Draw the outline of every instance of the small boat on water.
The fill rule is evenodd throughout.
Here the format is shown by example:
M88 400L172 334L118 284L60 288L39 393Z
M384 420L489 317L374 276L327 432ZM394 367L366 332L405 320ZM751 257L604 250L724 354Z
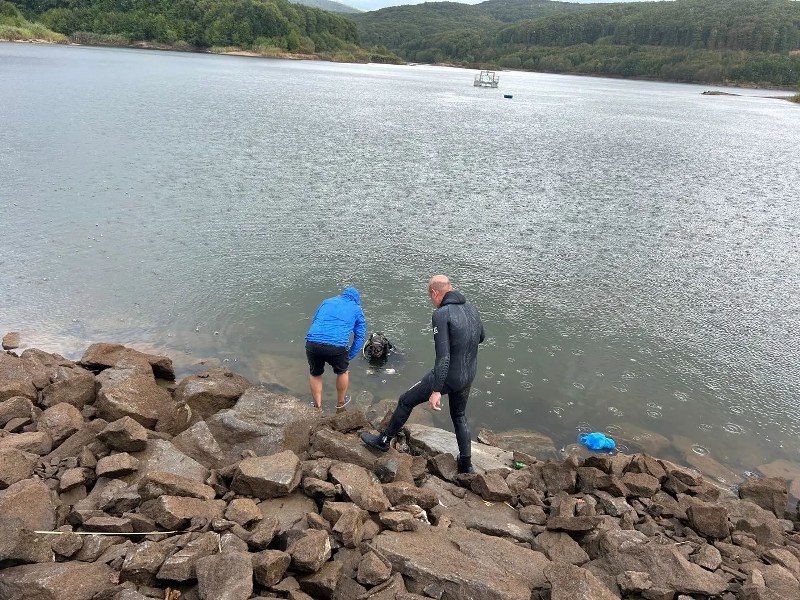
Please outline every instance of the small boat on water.
M484 87L497 88L499 84L499 76L493 71L484 70L475 76L474 83L474 87Z
M513 97L513 95L509 94L504 94L503 97L507 99L512 99Z

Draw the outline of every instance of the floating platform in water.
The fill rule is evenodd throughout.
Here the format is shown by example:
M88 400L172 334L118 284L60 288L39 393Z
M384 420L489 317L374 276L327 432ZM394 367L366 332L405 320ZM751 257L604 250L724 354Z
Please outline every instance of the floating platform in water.
M497 88L499 84L499 76L493 71L488 71L484 70L475 76L474 82L474 86L479 87L486 87Z

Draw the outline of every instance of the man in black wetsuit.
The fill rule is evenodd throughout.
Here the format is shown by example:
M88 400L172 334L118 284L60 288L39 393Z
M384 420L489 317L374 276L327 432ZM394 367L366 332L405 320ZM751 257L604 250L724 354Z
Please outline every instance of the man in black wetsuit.
M434 368L402 395L386 429L377 435L363 432L360 437L366 445L381 451L387 451L392 438L397 435L408 419L413 408L427 400L434 410L440 410L441 394L448 394L450 414L454 425L459 450L458 469L461 473L473 472L471 461L471 438L465 412L471 385L476 373L478 345L484 341L485 334L478 310L460 293L454 289L446 276L436 275L428 283L428 293L436 309L433 314L432 321L436 356Z

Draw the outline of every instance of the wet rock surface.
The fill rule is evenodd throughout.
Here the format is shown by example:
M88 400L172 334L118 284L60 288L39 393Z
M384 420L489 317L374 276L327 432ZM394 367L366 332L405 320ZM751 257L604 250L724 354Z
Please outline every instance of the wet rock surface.
M164 388L155 377L175 377L170 359L111 344L94 344L78 363L38 350L0 355L0 596L4 600L140 600L144 598L227 599L436 600L687 599L741 600L800 597L800 528L788 479L797 480L796 465L779 461L759 468L766 477L741 482L737 496L718 484L734 477L711 461L683 466L645 454L594 455L586 452L558 460L550 438L531 432L481 433L472 450L476 474L458 475L454 434L413 423L404 430L411 454L398 447L380 455L361 444L357 433L372 426L361 407L323 418L297 398L258 387L228 370L214 369ZM639 437L656 449L664 447L658 436Z

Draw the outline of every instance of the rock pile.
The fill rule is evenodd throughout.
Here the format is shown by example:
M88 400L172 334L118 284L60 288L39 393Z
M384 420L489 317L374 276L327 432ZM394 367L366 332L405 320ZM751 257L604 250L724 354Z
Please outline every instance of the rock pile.
M92 345L78 363L37 350L0 354L0 597L4 600L141 600L145 598L219 600L271 598L342 600L445 600L688 599L761 600L800 598L800 524L787 511L787 483L779 477L747 481L736 498L705 481L696 471L645 455L592 456L586 459L546 460L476 444L474 454L484 471L473 475L457 475L454 456L440 450L448 434L419 425L407 428L412 453L373 454L359 442L356 432L371 425L360 409L322 418L298 399L259 388L227 370L214 369L174 384L171 360L116 345Z

